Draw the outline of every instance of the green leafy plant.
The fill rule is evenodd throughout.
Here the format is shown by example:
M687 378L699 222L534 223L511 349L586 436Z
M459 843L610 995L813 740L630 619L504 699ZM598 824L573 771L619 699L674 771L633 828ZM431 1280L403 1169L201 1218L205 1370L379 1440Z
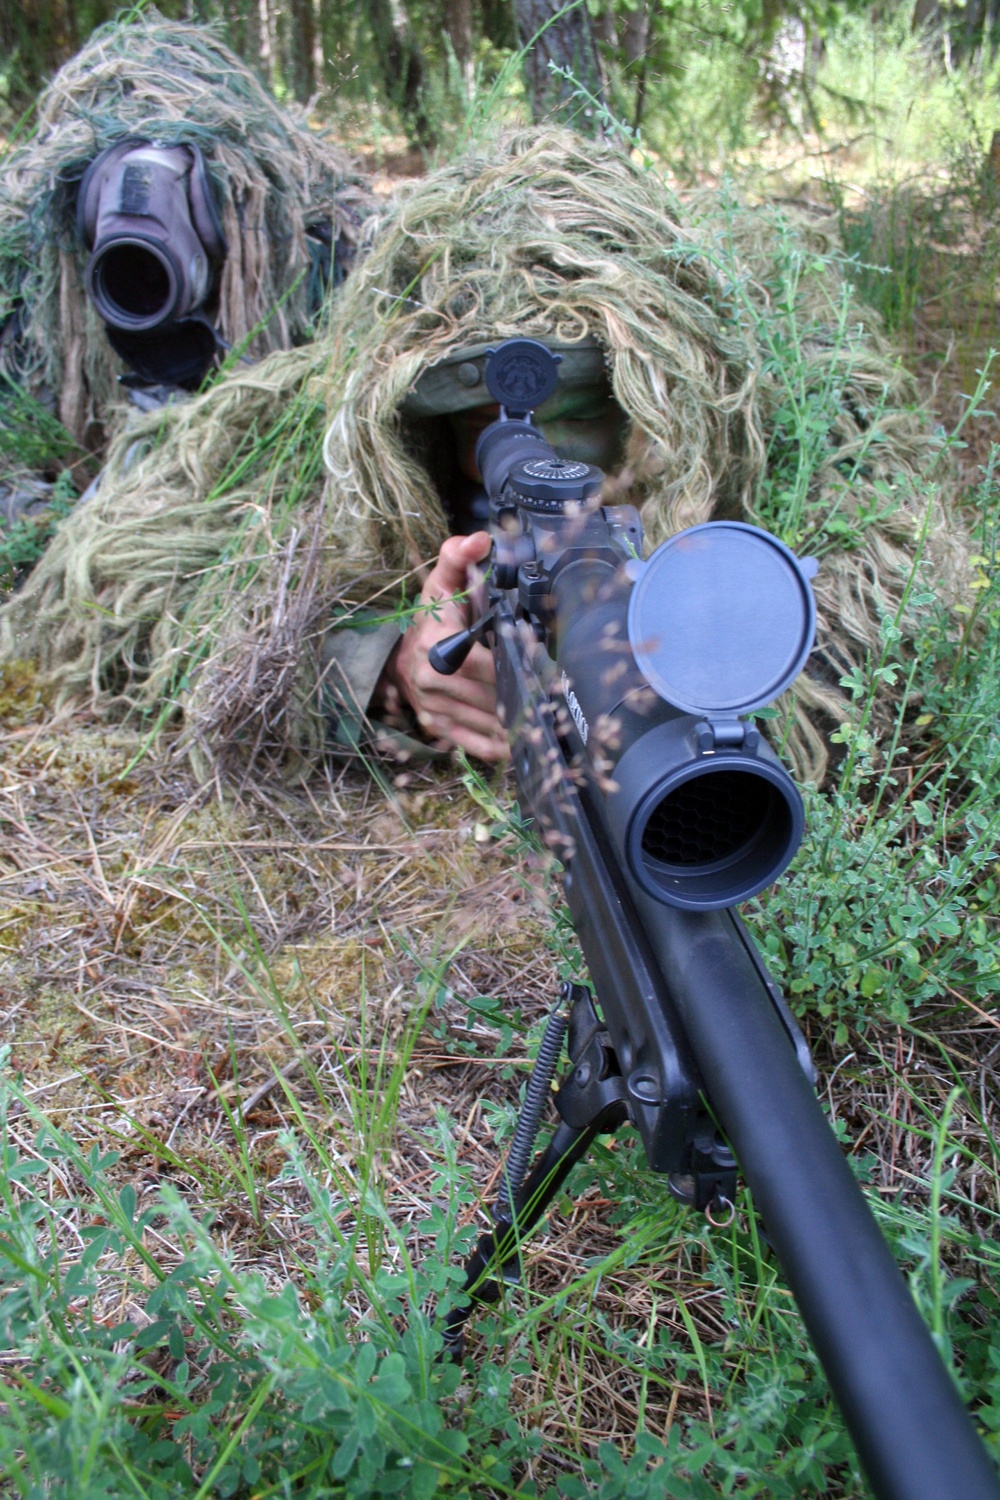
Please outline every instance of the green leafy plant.
M78 497L72 472L64 468L53 484L44 509L36 515L22 516L6 529L0 529L0 597L14 587L17 582L40 559L58 523L69 514Z
M797 1006L834 1019L837 1045L847 1041L848 1026L906 1020L919 1005L957 993L989 1006L997 989L995 864L1000 850L1000 750L993 707L1000 692L1000 575L996 566L1000 507L994 452L979 487L976 568L965 625L958 640L946 607L931 592L914 589L907 606L923 618L913 649L901 648L898 621L884 620L882 656L845 683L852 692L857 719L836 736L845 748L836 781L828 793L809 795L807 834L794 868L762 902L758 919L769 961ZM876 685L886 678L905 683L894 732L879 744L870 733L870 716Z
M20 385L10 376L0 372L0 453L12 458L25 469L47 471L71 458L80 457L80 450L71 435L48 407Z

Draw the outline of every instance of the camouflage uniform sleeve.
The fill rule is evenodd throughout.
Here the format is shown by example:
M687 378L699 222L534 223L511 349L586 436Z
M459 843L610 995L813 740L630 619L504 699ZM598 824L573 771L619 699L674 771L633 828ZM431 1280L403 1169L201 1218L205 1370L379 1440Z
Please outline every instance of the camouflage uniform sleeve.
M437 750L417 737L415 722L412 733L369 717L369 706L385 666L401 635L400 622L379 617L366 620L363 616L352 615L350 624L328 631L321 647L321 701L331 745L351 754L370 749L400 760L430 760L446 758L446 752Z

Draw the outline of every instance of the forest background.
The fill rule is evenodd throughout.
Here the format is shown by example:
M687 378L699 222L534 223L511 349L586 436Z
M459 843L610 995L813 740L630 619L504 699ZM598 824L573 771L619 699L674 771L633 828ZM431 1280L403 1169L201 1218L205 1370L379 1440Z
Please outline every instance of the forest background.
M440 1364L436 1319L498 1182L499 1156L557 978L579 975L580 960L547 869L503 788L469 767L394 775L332 769L305 788L205 789L144 723L100 724L84 709L55 705L27 667L0 673L0 1494L93 1500L346 1495L557 1495L566 1500L864 1497L868 1492L798 1315L745 1196L733 1224L717 1230L674 1204L627 1137L597 1152L528 1251L524 1286L478 1325L469 1366ZM810 1037L825 1105L913 1291L994 1453L1000 1452L1000 1016L996 1007L1000 770L1000 509L991 378L1000 258L1000 4L600 2L559 16L543 42L557 69L523 67L517 48L559 10L550 0L295 0L161 5L163 14L212 21L280 97L359 152L382 185L449 157L482 123L555 111L582 129L613 134L683 190L726 182L836 221L836 266L877 310L917 380L955 468L951 486L978 543L962 631L928 631L921 653L902 659L888 620L883 650L851 684L858 724L830 787L809 794L809 835L793 871L746 912ZM34 0L0 8L0 133L21 138L40 86L113 12L112 4ZM803 331L785 314L798 265L790 253L772 295L774 368L788 389L788 442L820 450L836 393L800 391ZM898 722L880 744L864 731L875 685L894 673L905 684ZM293 472L317 459L268 434Z
M561 7L556 0L372 0L362 8L345 0L164 0L158 10L169 18L219 23L227 40L281 99L320 103L327 118L353 113L362 134L379 135L400 126L415 144L429 148L448 140L473 97L495 82L513 53L547 27L535 54L573 68L579 84L604 98L617 119L646 130L653 148L679 147L691 162L747 142L748 125L820 124L831 104L860 116L870 92L865 81L842 89L824 68L830 44L874 30L885 44L911 37L944 78L993 55L1000 26L999 0L914 0L901 4L841 0L589 0L585 6ZM121 8L111 0L16 0L0 9L0 96L15 113L28 105L55 70ZM532 57L527 70L533 113L552 105L551 82Z

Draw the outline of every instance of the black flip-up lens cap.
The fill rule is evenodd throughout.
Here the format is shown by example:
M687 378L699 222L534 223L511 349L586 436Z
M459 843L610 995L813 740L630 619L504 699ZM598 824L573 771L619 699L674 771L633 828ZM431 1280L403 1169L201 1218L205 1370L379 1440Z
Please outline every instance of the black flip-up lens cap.
M812 648L815 630L815 605L809 581L817 569L813 559L800 560L772 534L741 522L711 522L683 531L661 545L645 564L632 564L638 576L629 601L628 636L639 668L656 692L675 707L696 715L741 715L772 702L796 679Z
M493 399L510 412L534 411L552 395L558 383L558 367L562 358L534 339L510 339L489 353L485 371L486 384Z

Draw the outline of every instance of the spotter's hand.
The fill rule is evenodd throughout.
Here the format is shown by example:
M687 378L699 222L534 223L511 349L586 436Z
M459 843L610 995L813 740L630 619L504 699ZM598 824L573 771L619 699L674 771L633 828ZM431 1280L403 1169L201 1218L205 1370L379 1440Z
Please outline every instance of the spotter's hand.
M438 674L430 664L429 651L436 643L472 625L472 609L468 600L456 600L468 587L470 570L488 557L491 543L486 531L466 536L452 536L443 543L437 562L424 583L418 609L385 671L380 695L390 708L393 692L410 705L424 734L439 748L460 748L483 761L498 762L509 758L508 742L496 716L495 672L491 653L483 644L475 643L461 667L451 677Z

